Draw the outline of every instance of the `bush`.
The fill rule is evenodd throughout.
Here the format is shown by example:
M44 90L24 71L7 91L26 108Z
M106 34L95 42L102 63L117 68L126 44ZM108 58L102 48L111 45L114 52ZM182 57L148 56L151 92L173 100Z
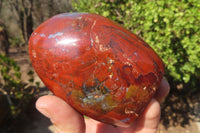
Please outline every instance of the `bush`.
M159 1L153 0L142 0L144 1L136 0L94 0L74 0L72 3L74 10L80 12L87 12L96 13L102 15L111 19L121 24L128 29L142 38L158 53L165 63L166 67L166 76L173 80L173 82L180 83L188 84L193 86L193 90L197 88L197 84L200 79L200 13L200 0L181 0L177 1L171 0L163 0Z

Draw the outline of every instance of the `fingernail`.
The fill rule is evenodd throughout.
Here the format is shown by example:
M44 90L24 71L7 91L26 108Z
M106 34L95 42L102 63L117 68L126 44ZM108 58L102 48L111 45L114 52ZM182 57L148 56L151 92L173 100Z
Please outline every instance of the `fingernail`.
M47 109L41 108L37 108L42 114L49 118L50 118L50 114L45 110Z
M167 78L163 78L162 80L163 84L163 87L167 88L168 92L170 90L170 86L167 80L165 79Z
M165 100L170 91L170 86L167 80L165 78L162 80L163 84L162 86L164 89L163 88L164 92L163 91L164 94L163 99L162 97L160 103L163 103Z

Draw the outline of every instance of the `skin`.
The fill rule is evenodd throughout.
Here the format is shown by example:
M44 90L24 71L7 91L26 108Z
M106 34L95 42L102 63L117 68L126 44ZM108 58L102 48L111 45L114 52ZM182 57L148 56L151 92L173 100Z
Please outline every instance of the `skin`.
M154 97L150 102L145 110L142 114L137 121L133 122L131 126L126 128L122 127L116 127L102 123L92 119L84 119L84 118L81 114L76 111L69 105L66 102L59 98L55 96L50 95L46 96L43 96L38 99L36 103L36 108L44 115L49 118L54 125L55 127L55 133L113 133L156 133L160 119L161 110L160 107L160 103L164 101L169 92L170 88L169 84L166 79L162 79L160 87Z

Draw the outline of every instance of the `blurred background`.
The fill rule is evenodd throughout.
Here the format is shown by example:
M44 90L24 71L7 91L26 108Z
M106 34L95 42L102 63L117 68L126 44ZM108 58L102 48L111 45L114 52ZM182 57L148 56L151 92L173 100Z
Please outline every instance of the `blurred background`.
M37 98L43 95L51 94L38 77L32 67L28 55L28 41L31 34L36 27L49 18L57 14L67 12L87 12L100 14L117 22L136 34L148 43L159 55L165 63L166 67L166 72L165 76L169 81L171 88L170 94L162 105L162 111L161 120L158 133L200 133L200 0L158 0L95 0L8 0L0 0L0 133L51 133L54 129L49 120L41 115L35 108L35 102Z

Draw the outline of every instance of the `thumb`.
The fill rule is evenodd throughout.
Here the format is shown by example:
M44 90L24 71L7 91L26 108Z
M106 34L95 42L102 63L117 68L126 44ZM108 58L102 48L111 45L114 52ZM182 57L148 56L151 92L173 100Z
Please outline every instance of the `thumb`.
M44 115L49 118L54 125L56 130L56 133L69 133L67 132L74 133L84 133L85 131L85 125L83 116L76 111L69 105L66 102L59 98L55 96L53 96L47 95L49 96L44 96L39 98L36 103L36 108Z
M141 116L138 120L136 124L137 124L137 128L136 129L137 133L156 133L159 123L160 119L161 109L160 111L160 106L159 102L155 99L152 99L151 102L150 102Z

